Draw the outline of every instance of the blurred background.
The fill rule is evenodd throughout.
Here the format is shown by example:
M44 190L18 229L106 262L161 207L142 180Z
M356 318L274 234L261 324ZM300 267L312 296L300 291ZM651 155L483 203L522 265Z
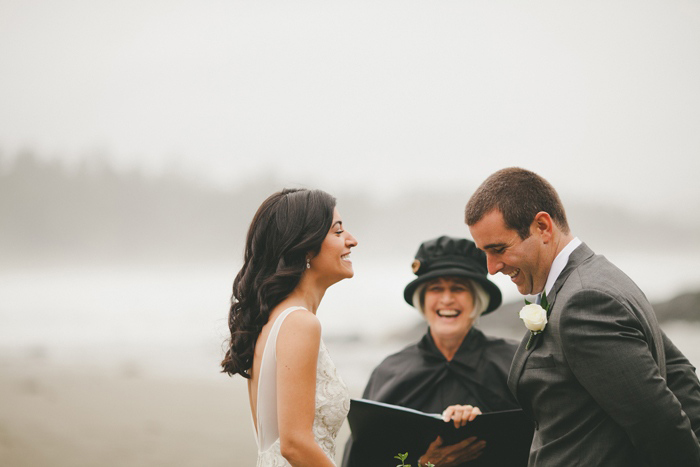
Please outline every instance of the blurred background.
M314 2L35 0L0 0L0 466L197 466L254 465L256 450L245 382L219 374L232 280L240 267L245 234L256 208L268 195L284 187L321 188L335 195L346 226L360 241L352 255L356 276L329 289L319 311L326 343L353 396L359 398L372 368L385 356L418 339L425 327L418 313L402 301L402 290L412 277L410 265L420 242L444 234L470 236L463 222L464 204L482 180L497 169L516 165L536 171L551 181L564 200L573 232L628 273L651 299L664 329L696 366L700 363L700 267L700 5L695 1L487 2L444 1ZM524 332L516 314L522 300L510 281L494 276L504 295L504 309L481 320L488 333L519 339Z

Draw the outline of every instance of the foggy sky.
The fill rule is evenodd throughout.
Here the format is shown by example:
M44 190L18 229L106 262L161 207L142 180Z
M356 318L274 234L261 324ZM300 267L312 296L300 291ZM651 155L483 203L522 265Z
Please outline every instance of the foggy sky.
M308 184L330 190L353 187L375 190L381 195L465 184L475 186L492 171L515 164L542 173L566 196L609 202L651 214L668 210L697 224L700 188L700 3L693 1L604 1L582 2L449 1L431 2L393 1L343 2L141 1L69 0L55 1L0 0L0 155L7 160L22 148L33 148L43 157L75 161L101 154L123 167L138 167L152 173L176 169L227 187L273 169L281 184Z

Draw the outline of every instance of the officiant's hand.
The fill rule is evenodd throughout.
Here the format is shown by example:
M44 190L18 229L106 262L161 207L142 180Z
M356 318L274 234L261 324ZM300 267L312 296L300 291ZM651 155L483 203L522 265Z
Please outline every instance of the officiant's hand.
M468 422L473 420L482 413L478 407L474 407L470 405L452 405L445 409L442 414L442 417L445 422L453 421L455 428L459 428L463 426Z
M429 462L440 467L447 467L458 466L466 462L472 461L482 455L486 444L484 440L479 440L475 437L470 437L456 444L444 446L442 438L438 436L430 445L427 451L418 459L418 464L422 466Z

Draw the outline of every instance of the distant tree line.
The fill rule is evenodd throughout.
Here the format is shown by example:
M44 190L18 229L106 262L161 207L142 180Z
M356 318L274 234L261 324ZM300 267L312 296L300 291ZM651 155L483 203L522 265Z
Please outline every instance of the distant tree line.
M175 173L148 177L138 170L118 171L106 159L88 160L74 168L59 161L46 161L25 150L10 161L5 161L0 172L0 259L5 265L50 263L58 261L228 261L240 259L248 226L257 207L267 196L284 187L272 174L264 175L224 190L194 182L183 175ZM382 203L364 190L360 179L356 192L335 193L346 224L361 241L363 252L373 255L400 255L409 265L420 241L446 233L456 235L467 234L460 217L465 194L436 193L418 189Z
M106 158L88 159L74 168L56 160L44 160L29 151L23 151L11 160L0 158L0 267L71 261L166 261L170 262L237 261L241 259L245 235L255 210L267 196L285 186L271 173L253 178L224 190L195 182L184 175L172 172L159 176L148 176L137 170L117 171ZM333 192L347 226L359 240L361 253L368 256L389 256L406 260L407 268L420 242L443 234L469 236L462 219L464 204L475 187L445 187L436 180L427 180L422 185L406 187L403 193L392 198L381 199L366 191L359 179L353 192ZM591 245L603 251L622 248L660 248L658 220L632 217L614 206L595 206L579 204L568 212L573 230ZM675 225L667 219L664 225L664 236L684 245L686 249L700 251L700 232Z
M22 152L0 174L0 254L4 261L33 264L56 261L123 260L180 260L224 258L232 254L235 244L232 240L241 238L247 228L240 220L251 215L249 207L239 201L237 192L222 193L199 186L179 176L147 177L138 171L118 172L109 164L84 164L73 170L56 161L42 161L29 152Z

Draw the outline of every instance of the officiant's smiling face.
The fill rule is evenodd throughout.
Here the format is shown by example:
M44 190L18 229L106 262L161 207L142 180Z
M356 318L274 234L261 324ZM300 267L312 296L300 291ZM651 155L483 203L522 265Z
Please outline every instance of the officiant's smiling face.
M441 277L427 283L423 294L423 311L434 339L463 339L471 328L474 321L473 313L474 305L473 295L468 280L456 277Z

